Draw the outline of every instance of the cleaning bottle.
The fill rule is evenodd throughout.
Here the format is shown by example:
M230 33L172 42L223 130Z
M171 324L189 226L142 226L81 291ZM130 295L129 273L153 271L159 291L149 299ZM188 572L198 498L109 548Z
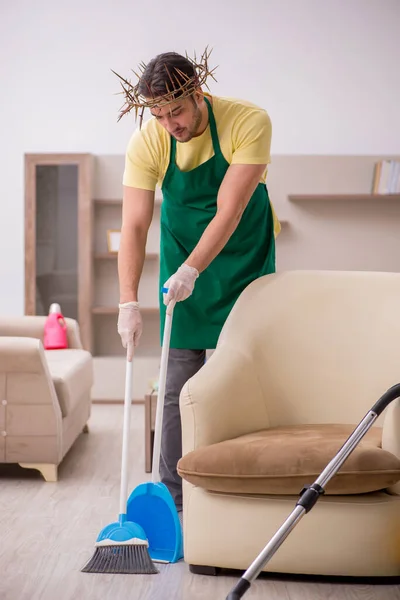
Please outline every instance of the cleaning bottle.
M46 350L55 349L64 349L68 348L67 332L67 328L64 317L61 311L60 305L54 302L50 307L48 316L45 323L44 330L44 338L43 345Z

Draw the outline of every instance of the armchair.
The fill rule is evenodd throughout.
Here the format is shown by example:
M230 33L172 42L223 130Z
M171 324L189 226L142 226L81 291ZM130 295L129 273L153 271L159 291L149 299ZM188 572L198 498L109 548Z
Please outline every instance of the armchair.
M251 284L239 298L224 326L216 350L201 370L185 384L181 394L183 455L177 468L183 480L184 516L184 558L194 572L215 572L216 568L246 569L280 527L294 507L303 485L312 483L379 397L392 385L400 381L399 341L400 337L400 273L293 271L265 276ZM273 572L314 575L369 577L400 576L400 402L396 399L381 416L328 485L325 494L297 526L264 569Z

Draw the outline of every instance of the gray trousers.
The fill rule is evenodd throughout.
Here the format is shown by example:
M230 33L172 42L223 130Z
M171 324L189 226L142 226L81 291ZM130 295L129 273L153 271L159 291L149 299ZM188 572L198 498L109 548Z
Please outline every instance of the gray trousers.
M160 463L160 479L168 488L174 500L177 510L182 510L182 481L177 472L177 464L182 455L182 439L179 400L181 390L184 385L191 377L197 373L204 364L206 354L205 350L175 349L171 348L169 352L163 420Z

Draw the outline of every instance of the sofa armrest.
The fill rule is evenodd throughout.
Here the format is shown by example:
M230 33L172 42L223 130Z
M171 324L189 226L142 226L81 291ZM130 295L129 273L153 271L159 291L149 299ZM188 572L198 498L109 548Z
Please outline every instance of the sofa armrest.
M2 401L0 405L0 428L6 437L1 438L4 444L0 444L0 462L32 462L58 464L62 457L62 422L61 411L53 382L51 378L41 341L35 338L5 336L0 338L0 397Z
M383 422L382 441L382 449L391 453L400 459L400 399L398 398L387 407ZM399 482L387 490L388 491L393 494L400 495L400 482Z
M0 317L0 336L25 337L40 339L43 344L44 328L47 316L27 315L17 317ZM66 318L67 332L68 342L69 348L75 349L77 348L82 349L79 326L76 320L70 318Z
M183 455L199 447L216 443L269 427L269 421L266 401L251 359L243 351L233 348L222 343L198 373L191 378L183 387L180 397L180 407L182 422L182 437Z

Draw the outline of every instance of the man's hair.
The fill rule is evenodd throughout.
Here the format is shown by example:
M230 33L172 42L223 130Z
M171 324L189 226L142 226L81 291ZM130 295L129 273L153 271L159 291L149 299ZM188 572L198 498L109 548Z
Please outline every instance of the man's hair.
M137 118L139 116L140 127L142 122L144 109L168 104L178 98L184 98L191 97L195 91L203 86L209 88L207 81L209 77L215 80L214 74L215 68L209 70L208 61L211 51L206 47L199 60L183 56L175 52L167 52L156 56L147 65L142 62L139 67L140 75L133 71L138 81L134 84L114 71L112 71L120 80L125 102L119 113L118 121L133 109Z
M192 62L183 56L175 52L167 52L158 55L149 62L141 75L138 87L138 92L142 97L155 98L172 94L173 98L178 98L190 86L194 91L198 84L198 77L194 66Z

